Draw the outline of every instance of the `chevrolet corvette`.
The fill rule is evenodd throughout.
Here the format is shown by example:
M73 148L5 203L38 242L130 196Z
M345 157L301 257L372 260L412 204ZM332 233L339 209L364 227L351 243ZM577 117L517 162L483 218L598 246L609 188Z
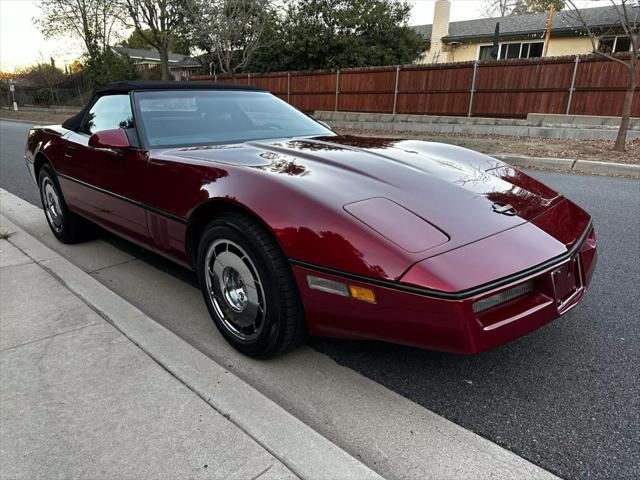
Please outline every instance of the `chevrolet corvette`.
M55 237L68 244L87 238L95 224L197 272L205 303L217 328L228 342L246 355L263 358L279 354L303 343L308 335L380 340L442 351L471 354L493 348L543 326L576 306L585 295L596 264L596 240L590 215L567 198L524 173L492 157L452 145L413 140L342 136L266 91L254 87L182 82L123 82L97 88L87 106L61 125L34 127L29 134L24 159L38 186L46 219Z

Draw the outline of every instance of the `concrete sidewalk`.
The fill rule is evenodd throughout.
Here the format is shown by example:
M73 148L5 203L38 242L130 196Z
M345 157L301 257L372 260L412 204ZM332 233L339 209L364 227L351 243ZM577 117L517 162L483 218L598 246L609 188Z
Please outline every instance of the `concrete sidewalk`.
M0 405L0 475L4 478L239 478L298 478L262 447L154 361L39 265L6 240L0 240Z
M0 240L0 475L4 478L93 478L143 479L153 478L287 479L302 478L335 478L337 472L345 478L380 478L372 471L258 394L231 373L219 371L227 378L205 377L199 381L224 386L215 399L203 398L204 390L195 382L188 382L163 364L163 350L151 343L160 342L184 358L187 367L200 374L199 352L164 329L147 332L151 342L146 346L135 339L136 332L124 334L117 323L131 321L147 329L145 318L112 298L109 308L117 308L123 317L114 325L107 309L95 308L106 299L101 285L0 215L0 232L11 234ZM225 398L262 415L263 426L300 444L294 452L260 432L260 426L243 425L242 414L225 409ZM313 448L317 455L309 455L305 446Z

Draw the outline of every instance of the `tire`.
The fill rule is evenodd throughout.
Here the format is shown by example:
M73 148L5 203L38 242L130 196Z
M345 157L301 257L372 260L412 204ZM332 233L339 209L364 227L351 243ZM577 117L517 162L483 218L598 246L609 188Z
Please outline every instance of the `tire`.
M87 222L69 210L63 196L56 176L51 166L46 164L41 167L38 177L38 185L42 204L49 227L59 241L69 244L76 243L85 239L88 235L90 228Z
M271 234L261 225L252 219L241 214L225 214L208 223L200 239L197 260L198 276L206 305L219 331L232 346L242 353L255 358L266 358L278 355L294 348L306 341L307 331L302 304L294 277L288 262Z

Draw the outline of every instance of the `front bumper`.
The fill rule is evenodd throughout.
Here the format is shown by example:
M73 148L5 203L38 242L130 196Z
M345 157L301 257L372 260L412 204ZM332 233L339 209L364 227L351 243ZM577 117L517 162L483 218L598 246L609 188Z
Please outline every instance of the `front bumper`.
M312 267L294 264L293 268L303 301L310 333L341 338L375 339L430 349L459 353L472 354L493 348L526 334L548 323L576 306L586 294L596 263L596 247L595 236L591 227L586 235L572 248L571 253L555 262L549 262L529 275L516 274L503 280L498 286L475 293L471 292L462 298L432 296L419 291L380 283L324 271L320 273ZM307 275L319 275L329 279L370 288L375 292L377 303L372 304L311 289L307 287ZM525 294L483 310L474 312L474 303L526 283L532 287ZM555 278L572 271L573 285Z

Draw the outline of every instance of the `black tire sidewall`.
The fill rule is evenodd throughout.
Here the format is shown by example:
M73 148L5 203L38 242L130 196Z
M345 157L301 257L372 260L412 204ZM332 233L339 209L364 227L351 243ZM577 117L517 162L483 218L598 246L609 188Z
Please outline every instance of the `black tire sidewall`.
M63 217L62 228L60 232L56 231L45 212L45 217L52 232L59 240L65 243L70 243L75 239L72 222L69 210L63 197L61 189L56 176L52 168L48 165L43 165L39 171L38 180L38 187L43 210L46 209L45 201L43 196L42 185L45 178L49 178L57 192Z
M197 269L200 284L206 304L211 316L222 335L238 350L247 355L254 357L268 356L273 349L280 341L283 334L281 322L282 317L280 295L280 286L278 285L273 263L261 244L253 236L242 231L232 222L224 220L217 220L210 223L205 229L200 241ZM206 273L205 257L209 247L214 241L221 239L228 239L241 246L250 257L255 266L263 287L266 301L267 311L264 328L256 339L249 341L243 341L229 332L217 314L207 291L206 281L205 277Z

